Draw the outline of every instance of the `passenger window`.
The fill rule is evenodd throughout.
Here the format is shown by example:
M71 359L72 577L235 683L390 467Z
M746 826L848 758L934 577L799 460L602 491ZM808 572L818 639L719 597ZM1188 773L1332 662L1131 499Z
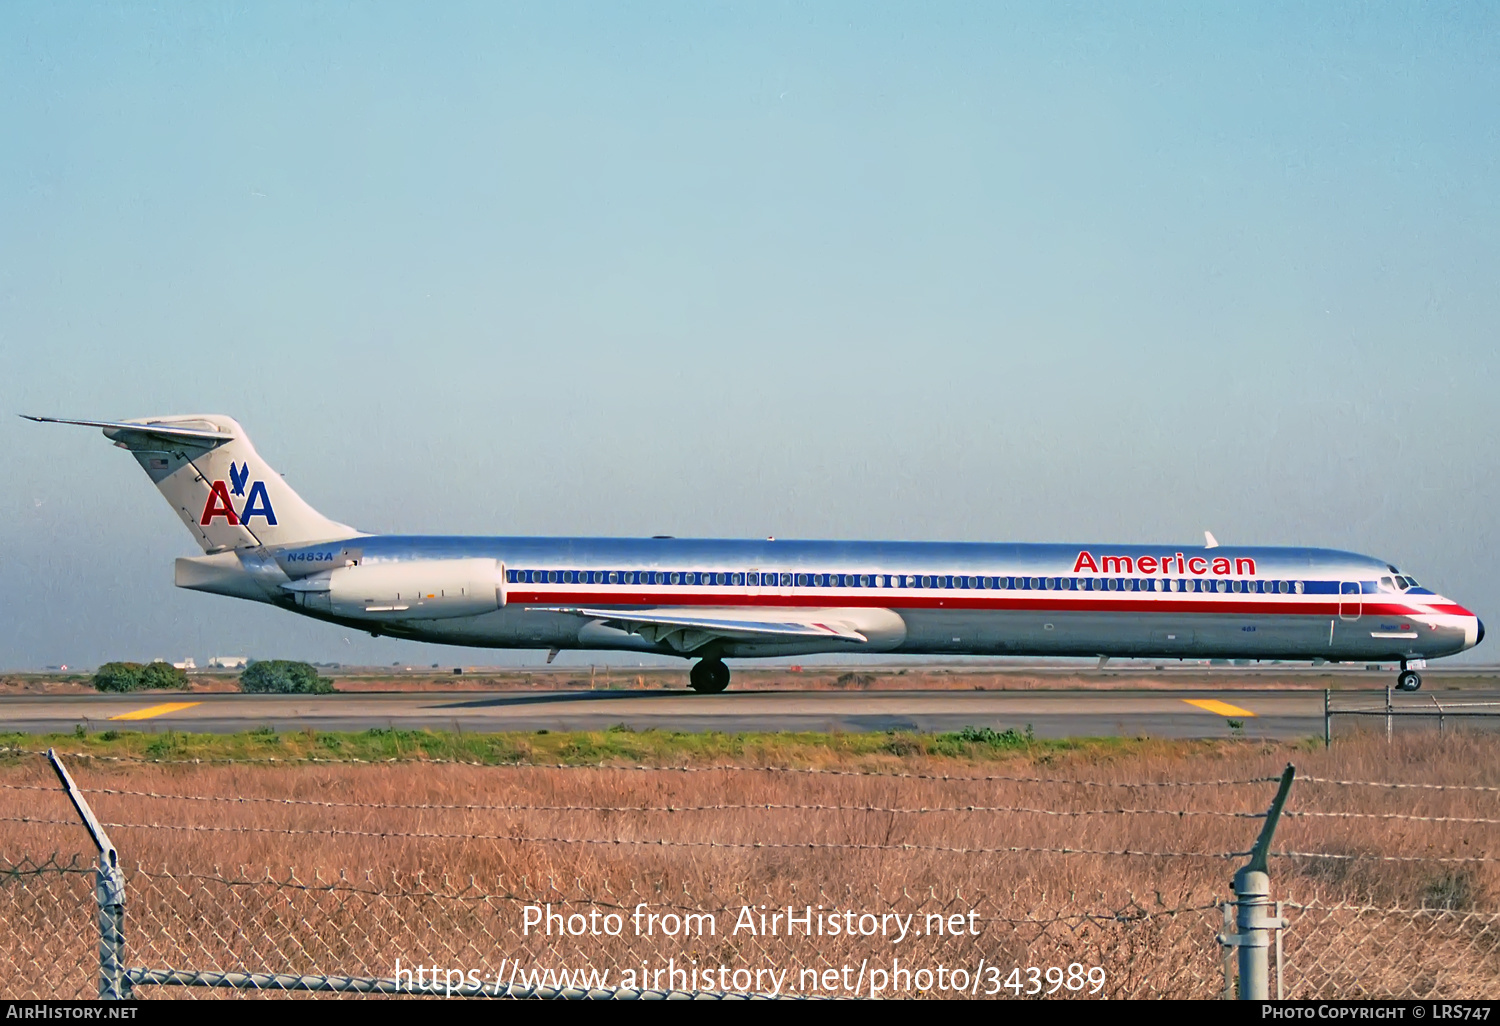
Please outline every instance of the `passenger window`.
M782 573L780 576L780 582L781 586L786 587L792 586L792 573Z
M1295 593L1302 594L1305 590L1305 583L1302 581L1295 581L1293 585Z

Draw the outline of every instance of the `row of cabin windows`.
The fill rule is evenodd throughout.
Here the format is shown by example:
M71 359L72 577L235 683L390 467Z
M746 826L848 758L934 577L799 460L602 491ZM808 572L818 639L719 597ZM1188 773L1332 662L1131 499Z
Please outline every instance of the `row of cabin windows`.
M1307 588L1305 582L1178 578L1098 578L924 575L739 572L526 570L507 570L508 583L521 583L759 587L872 588L1192 592L1302 594Z

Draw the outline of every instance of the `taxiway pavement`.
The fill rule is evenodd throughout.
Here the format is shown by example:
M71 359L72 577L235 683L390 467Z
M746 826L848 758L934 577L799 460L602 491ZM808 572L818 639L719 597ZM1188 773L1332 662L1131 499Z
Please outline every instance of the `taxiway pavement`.
M682 691L345 692L321 696L210 694L165 696L71 695L19 695L0 698L0 731L41 733L104 729L230 733L270 726L277 730L357 731L379 727L477 732L597 730L620 724L639 730L746 732L751 731L951 731L967 726L1023 729L1029 724L1038 736L1265 737L1285 738L1323 735L1323 690L1163 689L1141 690L1027 690L1009 691L729 691L715 696ZM1398 726L1437 726L1438 705L1448 711L1447 725L1500 726L1500 717L1463 719L1451 715L1458 710L1500 712L1500 690L1468 690L1450 695L1421 692L1394 696L1397 709L1430 714L1398 719ZM1361 708L1374 715L1335 718L1336 731L1355 725L1383 729L1384 691L1334 692L1335 710Z

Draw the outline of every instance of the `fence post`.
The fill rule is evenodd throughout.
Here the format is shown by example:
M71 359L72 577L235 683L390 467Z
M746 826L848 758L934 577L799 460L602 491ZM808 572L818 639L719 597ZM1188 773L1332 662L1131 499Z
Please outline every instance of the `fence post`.
M1267 1000L1269 996L1269 930L1280 930L1285 924L1279 917L1268 916L1270 885L1268 870L1269 847L1295 775L1295 767L1289 764L1282 775L1277 793L1267 813L1263 828L1252 852L1250 862L1234 875L1233 886L1236 895L1238 935L1236 941L1239 957L1239 997L1243 1000Z
M1323 708L1324 722L1324 734L1325 750L1331 746L1331 689L1325 688Z
M1386 732L1388 745L1391 742L1393 722L1392 687L1388 684L1385 689Z
M99 852L95 891L98 913L100 974L97 993L101 1000L128 1000L133 997L131 983L125 974L123 929L125 888L123 871L120 866L117 851L55 751L49 748L46 756Z

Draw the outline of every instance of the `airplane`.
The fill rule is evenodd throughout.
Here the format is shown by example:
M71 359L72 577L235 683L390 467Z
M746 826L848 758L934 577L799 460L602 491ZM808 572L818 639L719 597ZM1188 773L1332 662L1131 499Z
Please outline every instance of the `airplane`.
M690 658L689 684L697 693L722 693L731 680L724 660L828 653L1054 656L1214 659L1400 662L1396 687L1416 691L1428 659L1464 652L1484 640L1478 616L1378 558L1330 549L1220 546L1206 531L1204 546L739 540L374 535L329 519L312 508L259 456L240 424L224 415L178 415L119 421L26 417L37 422L92 426L134 456L198 541L205 555L176 559L176 586L254 601L379 636L476 647L549 649L548 662L561 650L612 650Z

